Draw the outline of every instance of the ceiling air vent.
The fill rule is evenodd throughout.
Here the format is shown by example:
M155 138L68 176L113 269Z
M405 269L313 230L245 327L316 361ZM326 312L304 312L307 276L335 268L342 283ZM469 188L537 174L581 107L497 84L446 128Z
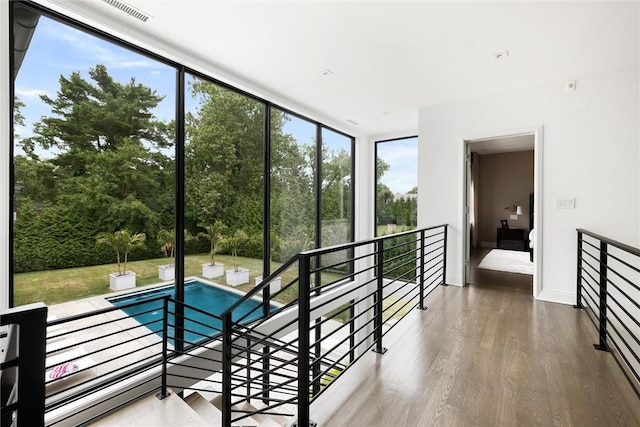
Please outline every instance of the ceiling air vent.
M133 17L145 22L151 17L134 8L118 0L101 0L104 2L124 12Z

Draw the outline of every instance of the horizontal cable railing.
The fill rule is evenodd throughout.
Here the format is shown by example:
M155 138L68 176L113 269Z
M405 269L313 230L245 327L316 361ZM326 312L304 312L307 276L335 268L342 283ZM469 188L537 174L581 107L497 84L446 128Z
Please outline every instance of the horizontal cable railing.
M577 298L575 307L584 309L598 330L599 342L593 346L598 350L610 351L637 394L640 398L640 303L640 249L629 246L583 229L577 229Z
M439 286L445 284L447 225L300 253L284 264L222 314L216 315L153 291L134 294L133 303L112 299L93 311L47 321L47 307L27 307L2 314L2 323L9 328L2 339L13 343L2 362L2 425L73 425L91 422L139 398L153 393L164 399L172 390L184 397L199 392L221 409L223 425L260 423L266 416L288 425L297 417L299 425L308 425L310 404L323 394L340 375L371 349L383 354L382 338L414 307L424 308L425 298ZM288 280L279 287L274 283L284 277Z
M133 303L118 307L112 306L86 313L53 320L47 323L47 350L45 362L46 399L45 414L55 414L56 410L122 381L138 373L159 365L161 361L162 351L162 337L159 335L163 313L157 314L153 321L139 322L121 310L140 305L140 315L154 313L162 303L162 298L154 298L143 303ZM74 415L72 411L65 411L65 416L52 418L51 424L61 422ZM108 394L103 400L109 400Z
M424 308L425 298L439 286L445 284L447 226L443 225L364 241L304 252L297 256L298 277L283 285L280 291L295 295L295 300L255 321L239 325L234 314L237 306L231 306L223 315L223 383L222 390L223 426L233 425L247 418L267 415L293 418L297 416L297 425L309 425L310 405L327 390L338 377L371 349L384 354L383 338L412 308ZM270 300L264 291L275 275L270 276L246 298L263 291L265 304Z

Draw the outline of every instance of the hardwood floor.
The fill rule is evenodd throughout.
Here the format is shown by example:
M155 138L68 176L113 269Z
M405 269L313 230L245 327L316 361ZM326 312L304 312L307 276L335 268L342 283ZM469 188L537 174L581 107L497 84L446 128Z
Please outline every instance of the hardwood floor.
M441 288L429 302L429 310L413 312L385 338L384 345L389 350L383 355L369 354L337 380L334 391L329 390L311 406L311 418L323 426L640 426L640 402L610 354L594 350L591 344L597 341L597 333L584 312L565 305L536 301L531 295L531 286L520 275L478 272L470 286L462 288L452 286Z

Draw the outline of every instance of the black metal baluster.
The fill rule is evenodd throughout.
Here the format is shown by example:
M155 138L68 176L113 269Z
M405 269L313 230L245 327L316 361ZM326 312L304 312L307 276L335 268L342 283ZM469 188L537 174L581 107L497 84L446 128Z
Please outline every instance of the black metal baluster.
M382 346L383 307L384 263L384 240L378 240L376 243L376 265L377 285L377 289L374 295L374 334L375 346L373 351L380 354L383 354L388 350Z
M309 408L310 402L309 392L310 388L309 372L310 366L309 356L310 346L309 330L310 324L310 257L301 255L299 262L299 281L298 314L299 349L298 358L298 414L297 427L309 426L310 420Z
M442 282L442 286L448 286L446 282L446 278L447 256L447 243L448 229L448 225L444 225L443 249L443 265Z
M419 309L424 310L427 308L424 304L424 279L425 257L425 234L424 230L420 232L420 258L419 263L420 261L419 286Z
M231 426L232 386L231 376L232 370L232 311L223 316L222 337L222 425L226 427Z
M599 344L594 344L594 348L601 351L610 351L606 342L607 336L607 271L608 257L607 252L608 248L608 244L601 241L600 248L600 270L599 315Z
M165 296L163 299L163 312L162 353L162 364L161 391L155 396L161 400L169 396L167 389L167 373L168 351L168 339L169 341L168 332L169 304L169 296Z
M582 256L583 240L583 236L582 232L578 231L577 248L577 280L576 299L576 303L573 308L581 309L583 308L582 301L582 262L583 258Z

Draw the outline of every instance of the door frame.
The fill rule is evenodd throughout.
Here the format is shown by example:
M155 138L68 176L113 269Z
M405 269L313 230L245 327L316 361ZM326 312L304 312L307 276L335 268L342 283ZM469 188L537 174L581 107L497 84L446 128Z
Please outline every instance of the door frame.
M462 208L460 220L462 225L461 241L462 255L461 259L462 283L463 287L467 283L470 248L470 231L468 199L469 183L470 178L467 163L467 156L470 151L470 144L485 140L505 138L524 135L533 135L534 139L534 218L535 242L534 256L533 293L534 298L538 298L543 288L542 280L543 262L543 155L543 125L527 128L497 132L489 132L460 139L462 165L461 194L462 198L461 203Z

